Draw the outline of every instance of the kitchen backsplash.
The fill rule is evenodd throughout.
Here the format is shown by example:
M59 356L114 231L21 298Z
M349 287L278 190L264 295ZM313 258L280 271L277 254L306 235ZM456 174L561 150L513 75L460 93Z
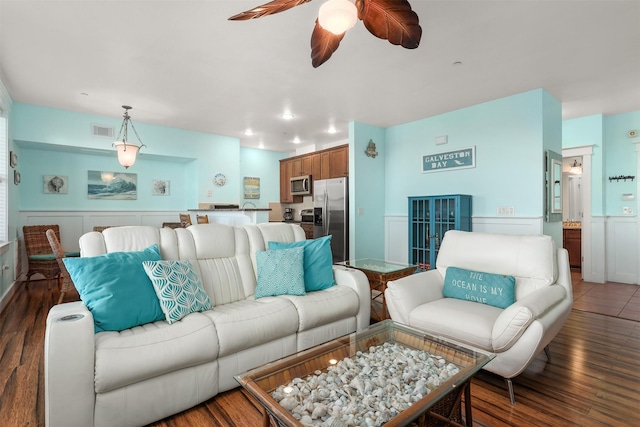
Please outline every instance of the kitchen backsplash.
M306 209L313 209L313 196L303 196L303 203L288 203L284 204L275 202L269 202L269 208L272 209L269 214L269 221L279 221L283 220L283 214L285 208L290 208L294 210L294 221L301 221L301 210Z

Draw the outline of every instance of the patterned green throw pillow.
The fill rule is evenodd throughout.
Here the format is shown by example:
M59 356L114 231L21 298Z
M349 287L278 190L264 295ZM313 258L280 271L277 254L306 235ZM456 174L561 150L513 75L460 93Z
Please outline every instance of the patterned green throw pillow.
M191 262L187 260L165 260L161 261L143 261L143 266L154 288L167 322L171 324L191 313L203 311L212 309L211 300L205 291L198 275L193 269Z
M268 296L289 295L306 295L304 283L304 248L300 247L296 248L260 251L256 251L257 275L257 282L255 294L256 299Z

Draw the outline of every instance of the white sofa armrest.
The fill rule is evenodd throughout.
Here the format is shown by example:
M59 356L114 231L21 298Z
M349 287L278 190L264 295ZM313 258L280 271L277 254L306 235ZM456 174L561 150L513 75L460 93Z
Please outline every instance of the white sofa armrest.
M94 357L95 353L94 334L94 321L91 313L81 301L53 306L49 312L46 323L46 331L44 347L45 377L45 424L49 427L80 427L93 426L94 420L95 393L94 384Z
M393 281L388 281L385 293L385 299L390 316L392 320L409 325L409 315L415 308L423 304L443 298L442 292L444 279L441 275L438 270L429 270L429 271L415 274Z
M501 352L510 348L520 337L529 324L566 298L566 290L561 284L555 284L537 290L517 301L502 312L496 320L492 332L492 338L493 350L496 352Z
M347 286L353 289L359 297L359 310L356 319L356 330L361 331L365 329L369 326L370 322L371 295L370 291L369 282L365 274L360 270L334 265L333 267L334 277L337 285Z

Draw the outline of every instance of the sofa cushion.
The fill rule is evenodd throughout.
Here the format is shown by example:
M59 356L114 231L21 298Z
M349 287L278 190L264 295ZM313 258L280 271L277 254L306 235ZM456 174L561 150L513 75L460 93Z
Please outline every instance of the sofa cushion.
M291 335L296 333L298 326L298 315L296 309L291 302L281 297L267 297L256 300L251 297L244 300L222 305L216 305L215 310L202 312L213 320L218 337L220 348L219 358L246 349L251 348L270 341Z
M493 306L462 300L450 298L443 298L426 304L422 304L409 313L409 325L435 335L455 340L488 351L493 351L492 334L494 325L503 310Z
M301 247L287 249L260 251L256 252L256 257L258 270L255 294L256 299L269 296L288 295L305 295L304 276L304 249Z
M315 239L288 243L284 243L271 241L268 243L269 249L277 250L291 248L300 247L304 248L304 285L307 292L326 289L335 285L332 264L331 239L331 235Z
M299 319L298 332L300 332L311 329L315 327L328 324L337 320L345 319L356 315L359 310L359 298L355 291L351 288L346 286L334 286L325 290L309 292L304 296L296 296L286 295L282 297L289 300L293 303L297 310Z
M64 258L63 261L77 289L81 299L93 314L96 332L105 331L118 331L160 320L165 318L152 285L142 265L142 261L155 261L160 260L160 254L156 244L137 252L114 252L93 257L73 258Z
M513 304L515 299L515 278L510 276L474 271L451 266L446 269L446 273L443 286L443 296L477 302L490 305L501 308L505 308Z
M202 313L194 313L171 325L164 321L155 322L117 332L103 332L95 335L95 393L103 393L136 383L167 373L213 361L217 358L219 349L216 331L210 318Z
M188 260L177 261L173 260L165 261L144 261L143 266L153 285L162 310L168 323L171 324L191 313L212 309L212 305L209 297L204 290L199 277Z

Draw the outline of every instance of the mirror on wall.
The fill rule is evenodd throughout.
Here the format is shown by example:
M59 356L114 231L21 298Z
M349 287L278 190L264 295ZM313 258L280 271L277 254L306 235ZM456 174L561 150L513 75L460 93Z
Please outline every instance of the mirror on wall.
M562 221L562 155L547 149L545 163L545 179L546 183L545 187L546 199L546 222L555 222Z

